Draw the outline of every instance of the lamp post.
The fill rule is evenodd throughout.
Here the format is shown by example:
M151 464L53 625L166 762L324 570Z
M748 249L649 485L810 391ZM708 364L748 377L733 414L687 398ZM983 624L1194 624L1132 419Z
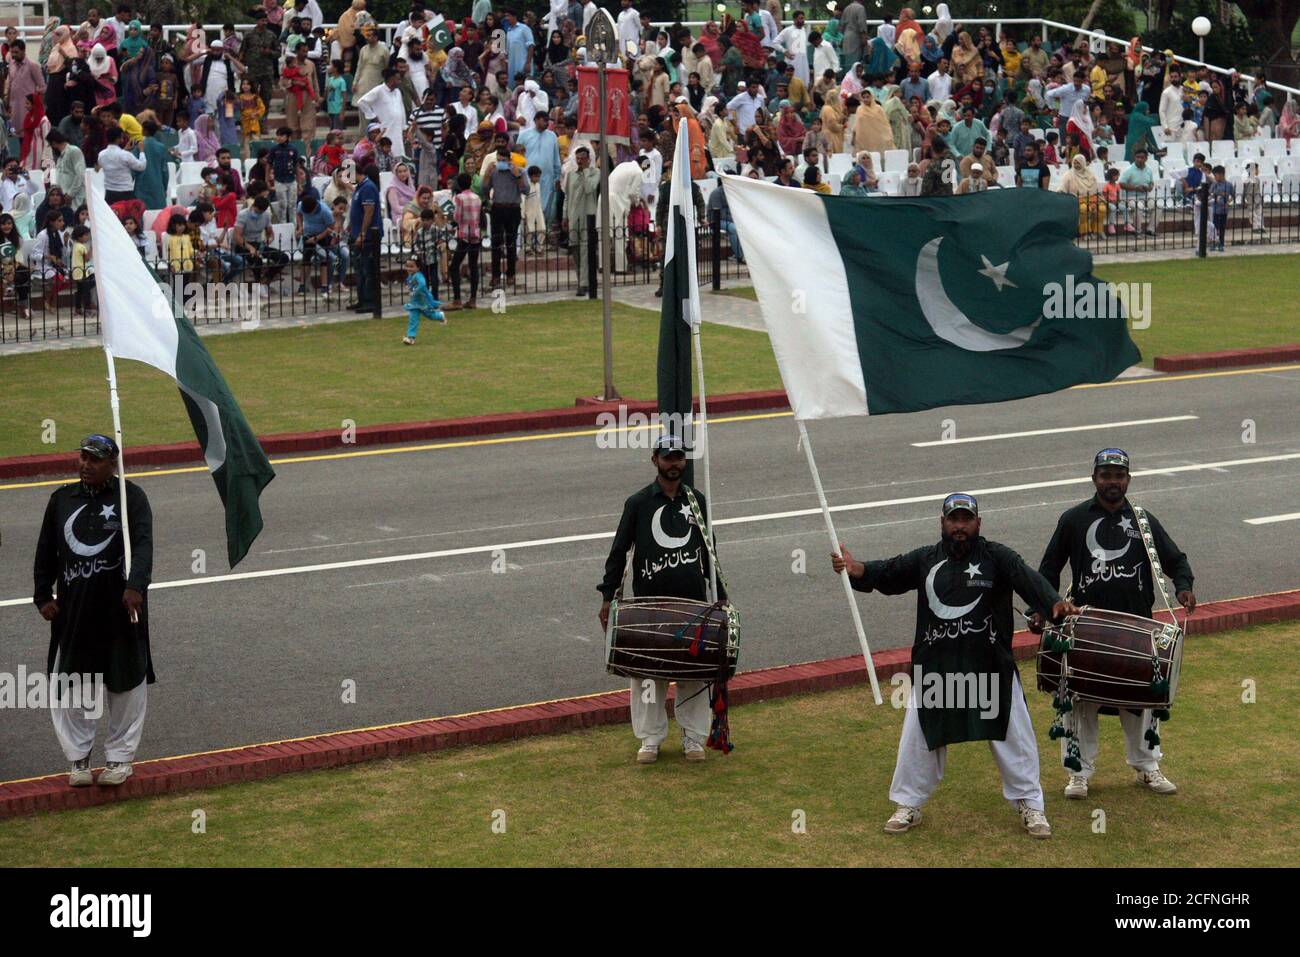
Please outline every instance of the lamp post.
M1198 16L1192 22L1191 27L1194 34L1198 37L1199 51L1198 57L1202 65L1205 61L1204 46L1204 39L1211 31L1212 27L1212 23L1209 18L1202 16Z
M602 7L591 20L586 48L598 65L599 124L598 145L600 180L600 255L603 323L604 379L603 399L610 402L619 398L613 382L612 333L612 304L610 248L612 239L610 225L607 135L607 64L618 55L615 27L609 15Z

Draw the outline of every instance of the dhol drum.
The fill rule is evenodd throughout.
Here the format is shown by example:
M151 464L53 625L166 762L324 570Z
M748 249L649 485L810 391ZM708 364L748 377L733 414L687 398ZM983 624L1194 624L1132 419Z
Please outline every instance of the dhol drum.
M1037 657L1038 672L1037 683L1040 691L1055 693L1064 681L1066 693L1081 699L1115 707L1145 709L1170 708L1177 689L1182 653L1183 632L1180 627L1140 616L1084 606L1079 615L1066 617L1060 625L1048 624L1044 630Z
M738 624L734 608L728 602L716 603L668 597L636 597L612 601L607 630L607 671L617 675L670 681L679 680L711 681L733 677L738 657Z

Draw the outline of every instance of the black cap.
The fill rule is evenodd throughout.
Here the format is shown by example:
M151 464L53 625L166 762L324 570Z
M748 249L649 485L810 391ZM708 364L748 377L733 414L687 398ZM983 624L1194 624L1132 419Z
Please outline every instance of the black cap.
M1107 448L1098 452L1094 459L1094 472L1098 469L1104 467L1121 467L1127 470L1131 467L1128 454L1123 450L1116 448Z
M85 437L79 447L79 451L84 451L100 459L118 457L118 447L113 439L103 434L90 434Z
M656 441L653 448L654 454L659 455L676 452L685 454L686 450L685 443L681 437L673 434L663 434Z
M942 515L946 517L956 510L967 510L974 516L978 517L978 502L972 495L965 493L953 493L945 498L942 508Z

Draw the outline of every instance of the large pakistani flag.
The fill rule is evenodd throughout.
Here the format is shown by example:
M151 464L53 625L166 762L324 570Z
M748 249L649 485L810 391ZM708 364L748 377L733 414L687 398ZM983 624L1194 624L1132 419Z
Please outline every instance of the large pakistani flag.
M444 50L452 46L453 39L451 26L445 20L442 14L436 14L427 26L428 32L428 48L433 51Z
M228 559L233 568L244 556L263 526L259 503L260 492L274 477L274 472L232 393L189 321L174 314L171 301L145 265L124 228L88 176L86 193L90 216L97 289L104 342L114 357L142 361L171 376L177 385L225 509Z
M657 392L659 413L674 415L673 421L684 424L692 414L692 333L701 319L696 264L696 213L693 201L690 173L689 139L683 126L677 140L672 169L669 204L666 218L662 284L661 319L657 365ZM692 460L688 459L682 481L693 484Z
M913 411L955 404L987 403L1051 392L1079 383L1110 381L1141 357L1127 334L1125 310L1106 285L1091 275L1092 256L1075 245L1079 206L1073 197L1031 189L1002 189L961 196L912 198L860 198L829 196L736 176L724 176L726 194L792 407L798 419Z

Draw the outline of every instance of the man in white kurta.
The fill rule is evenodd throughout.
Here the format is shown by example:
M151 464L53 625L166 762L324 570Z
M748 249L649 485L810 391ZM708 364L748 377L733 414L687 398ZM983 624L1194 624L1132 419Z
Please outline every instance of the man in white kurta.
M791 25L786 27L777 35L776 42L785 55L786 62L793 65L795 74L806 84L810 86L808 47L808 34L803 13L797 12Z
M401 152L404 132L407 126L407 117L402 95L398 88L400 77L396 70L390 68L384 71L384 81L359 98L355 104L363 117L368 121L380 124L383 129L381 137L387 137L392 141L394 152Z
M610 222L616 238L612 245L614 271L625 272L627 268L627 217L634 204L640 202L644 174L651 164L649 157L642 155L636 160L618 164L609 174Z
M822 77L828 69L838 76L840 71L840 59L834 48L829 42L825 41L820 33L815 32L810 35L809 41L813 47L812 70L814 81Z
M622 8L617 18L616 29L620 54L629 55L629 49L639 52L642 30L642 22L638 11L633 8L631 0L621 0Z

